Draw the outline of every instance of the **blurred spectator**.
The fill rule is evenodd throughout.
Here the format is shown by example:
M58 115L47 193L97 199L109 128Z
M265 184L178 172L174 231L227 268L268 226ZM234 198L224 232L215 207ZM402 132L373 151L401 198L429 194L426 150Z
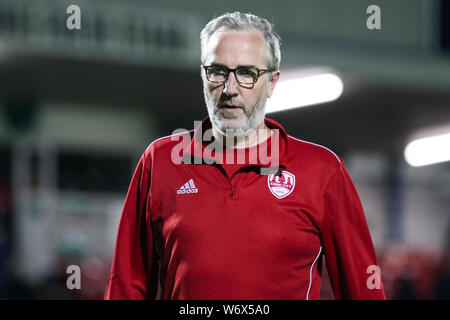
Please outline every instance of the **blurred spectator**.
M436 250L420 248L409 247L397 244L394 244L385 246L382 250L378 250L378 256L383 284L387 298L391 300L426 300L439 299L446 300L450 299L450 250L447 249L440 252ZM321 300L329 300L334 298L329 281L325 265L323 265L322 276Z
M434 285L435 299L444 300L450 299L450 248L442 255L442 259L440 260L438 265L439 267Z
M419 248L411 248L399 245L392 245L387 247L378 254L381 271L381 274L386 293L388 299L399 300L409 300L450 299L449 275L450 267L448 255L446 252L441 253L435 250Z

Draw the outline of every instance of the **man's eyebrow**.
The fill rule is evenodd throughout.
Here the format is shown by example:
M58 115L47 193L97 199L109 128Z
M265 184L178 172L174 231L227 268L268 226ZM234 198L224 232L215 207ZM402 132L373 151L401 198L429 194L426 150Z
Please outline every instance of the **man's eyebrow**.
M259 69L257 66L253 65L240 65L237 67L244 68L255 68Z
M220 63L214 62L213 62L209 64L209 66L213 66L224 67L228 67L225 65Z
M229 67L221 63L213 62L210 65L210 66L214 66L227 68ZM258 70L258 67L254 65L240 65L236 68L257 68Z

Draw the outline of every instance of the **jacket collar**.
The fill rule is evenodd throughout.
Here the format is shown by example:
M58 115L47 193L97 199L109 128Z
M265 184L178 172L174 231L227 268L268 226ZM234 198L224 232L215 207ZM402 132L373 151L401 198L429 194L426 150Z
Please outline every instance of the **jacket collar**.
M184 151L182 163L187 164L198 164L221 165L220 156L223 156L218 145L214 140L212 134L204 134L208 131L209 133L212 126L209 116L206 116L198 127L194 129L194 133L188 146ZM255 156L256 160L242 165L242 167L252 167L250 166L260 167L261 174L277 173L280 168L286 168L284 161L288 145L288 136L284 128L277 122L268 118L264 118L265 124L274 131L273 135L269 138L271 141L267 143L269 152L265 149L261 154L266 155L265 157ZM256 145L248 149L252 149L256 150ZM265 144L261 143L258 148Z

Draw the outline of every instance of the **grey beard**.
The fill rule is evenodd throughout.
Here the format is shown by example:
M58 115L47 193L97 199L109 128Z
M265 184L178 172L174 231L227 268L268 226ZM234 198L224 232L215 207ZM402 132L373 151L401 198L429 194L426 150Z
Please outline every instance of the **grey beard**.
M245 124L241 124L241 126L237 127L228 127L223 124L222 119L230 119L229 117L220 114L220 109L216 108L211 98L209 97L207 92L205 90L204 94L208 112L211 121L214 127L223 135L227 137L243 137L247 136L260 125L263 120L264 122L265 112L265 107L267 98L267 94L265 93L261 96L254 106L250 111L244 110L244 119Z

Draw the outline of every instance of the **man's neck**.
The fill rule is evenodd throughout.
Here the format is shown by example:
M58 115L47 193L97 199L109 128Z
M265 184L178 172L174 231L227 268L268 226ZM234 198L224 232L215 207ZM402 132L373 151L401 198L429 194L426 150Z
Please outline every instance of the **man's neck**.
M215 139L220 142L227 148L248 148L256 145L266 140L271 136L272 132L270 128L263 122L256 130L252 130L247 136L239 137L227 137L221 133L213 127L213 134Z

